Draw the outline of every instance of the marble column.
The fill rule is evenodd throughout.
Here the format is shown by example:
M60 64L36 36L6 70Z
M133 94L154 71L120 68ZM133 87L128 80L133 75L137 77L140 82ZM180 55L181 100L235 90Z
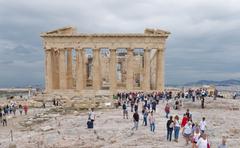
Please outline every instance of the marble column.
M127 90L132 90L133 88L133 81L134 83L133 76L133 67L134 65L132 64L133 62L132 63L133 59L133 49L129 49L131 48L127 49L127 75L126 86Z
M52 77L53 81L53 89L59 89L59 58L58 60L59 56L59 53L57 49L53 49L51 53L52 53L52 69L53 73Z
M164 49L162 48L158 49L157 50L157 58L156 73L157 71L156 76L157 81L156 83L156 87L158 88L155 88L159 91L164 91Z
M67 87L68 89L72 89L73 87L73 80L72 65L72 48L68 48L67 51Z
M60 49L59 58L59 76L60 84L59 82L60 88L61 89L66 89L67 87L67 78L66 73L67 75L66 70L66 60L65 49L63 48L64 49Z
M147 91L150 90L150 49L146 48L145 50L144 48L144 73L143 86L143 90Z
M115 92L117 87L116 72L116 49L109 49L110 51L110 63L109 67L110 65L109 74L110 85L110 89L113 93Z
M93 76L93 86L94 90L100 90L101 88L101 75L100 60L100 50L99 48L95 48L94 50L93 48L93 72L92 70L93 74L92 72Z
M51 92L53 87L52 74L52 58L51 49L45 49L45 88L46 92Z
M85 88L84 72L84 64L83 66L84 62L84 54L83 49L76 49L76 90L80 91L83 90L84 86Z

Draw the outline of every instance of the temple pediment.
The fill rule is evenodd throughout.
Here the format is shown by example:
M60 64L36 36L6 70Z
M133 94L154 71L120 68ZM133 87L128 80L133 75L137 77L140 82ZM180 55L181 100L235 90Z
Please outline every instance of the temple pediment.
M75 28L71 26L67 27L65 27L50 31L43 33L41 34L44 35L48 35L61 34L65 35L66 34L67 35L76 34L76 28Z
M170 32L158 29L152 29L146 28L144 31L144 33L96 33L92 34L80 33L77 32L76 28L69 26L70 27L65 27L50 31L46 32L41 34L41 37L52 36L72 36L89 37L137 37L144 36L142 37L151 36L162 36L167 37L170 33Z

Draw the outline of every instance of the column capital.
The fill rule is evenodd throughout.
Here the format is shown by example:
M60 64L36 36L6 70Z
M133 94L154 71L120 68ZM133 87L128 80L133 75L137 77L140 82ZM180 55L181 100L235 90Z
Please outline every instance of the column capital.
M83 50L83 48L75 48L76 52L77 51Z
M149 48L144 48L144 52L150 52L152 50Z
M133 52L134 50L134 48L127 48L127 52L130 51L128 52Z
M158 48L157 51L162 52L164 52L164 48Z
M116 52L117 49L115 48L109 48L109 51L112 52Z
M67 49L65 48L60 48L57 50L61 51L65 51Z
M44 48L46 53L47 52L48 52L52 50L52 48Z
M100 52L100 48L93 48L92 51L95 52Z

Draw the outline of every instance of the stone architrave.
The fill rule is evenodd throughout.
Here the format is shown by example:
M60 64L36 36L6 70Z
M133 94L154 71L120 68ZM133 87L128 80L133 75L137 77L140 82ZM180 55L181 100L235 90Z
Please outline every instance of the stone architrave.
M83 90L84 86L85 86L84 73L84 56L83 49L76 49L76 90L79 91Z
M144 73L143 86L143 90L147 91L150 90L150 49L146 48L145 50L144 48Z
M133 66L134 66L132 61L133 59L133 49L128 49L127 52L127 71L126 69L127 73L127 77L126 84L127 90L133 90L133 81L134 83L133 78Z
M98 48L94 48L93 51L93 74L92 72L93 76L93 86L94 90L100 90L101 86L101 71L100 64L101 66L100 61L100 49Z
M46 92L51 92L51 91L53 87L53 84L52 77L53 79L52 75L53 77L52 68L52 58L51 49L45 49L45 78Z
M66 60L65 49L63 48L59 50L59 79L60 81L59 86L60 84L60 89L67 89L67 80L66 73L67 75L66 66Z
M157 83L156 87L157 85L157 90L160 91L164 91L164 49L162 48L158 49L157 50L157 61L156 70L157 74L156 75Z
M110 89L113 93L114 92L116 91L117 84L116 71L116 49L110 49L110 63L109 68L110 66L109 75L110 85Z
M73 49L69 48L67 50L67 87L68 89L72 89L73 87L73 77L72 68L73 70L72 65L72 50Z

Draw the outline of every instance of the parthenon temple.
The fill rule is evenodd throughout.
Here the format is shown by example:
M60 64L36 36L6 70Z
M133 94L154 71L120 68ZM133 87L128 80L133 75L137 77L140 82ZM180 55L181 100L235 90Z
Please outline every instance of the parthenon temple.
M91 90L97 93L102 90L108 91L112 93L123 90L133 91L137 90L144 91L154 90L159 91L164 91L164 61L165 43L170 33L170 32L157 29L145 29L143 33L110 33L92 34L78 33L74 27L66 27L48 32L42 33L43 43L45 54L45 91L48 93L63 91L70 91L81 94L87 90Z

